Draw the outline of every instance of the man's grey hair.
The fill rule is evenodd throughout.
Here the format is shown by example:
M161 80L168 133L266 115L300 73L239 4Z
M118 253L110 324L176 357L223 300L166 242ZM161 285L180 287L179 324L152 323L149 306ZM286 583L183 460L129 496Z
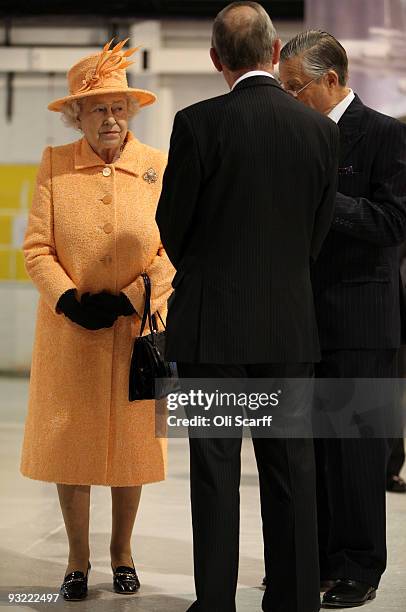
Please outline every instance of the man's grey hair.
M302 66L307 75L315 79L320 78L330 70L334 70L338 76L340 85L345 86L348 79L348 60L346 52L344 48L333 35L321 30L307 30L297 35L284 45L281 52L280 63L298 56L302 58Z
M255 2L244 1L232 3L225 7L216 17L213 25L212 46L216 51L221 63L232 71L268 65L272 62L274 44L277 38L277 34L269 15L261 5ZM249 10L238 10L244 7Z

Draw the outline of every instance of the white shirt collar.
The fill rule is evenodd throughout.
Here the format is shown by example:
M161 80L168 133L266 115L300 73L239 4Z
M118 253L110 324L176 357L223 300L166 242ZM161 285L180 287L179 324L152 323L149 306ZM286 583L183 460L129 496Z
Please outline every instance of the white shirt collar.
M337 124L355 97L355 94L351 88L346 97L333 108L327 116Z
M273 78L276 78L270 73L265 71L259 70L255 70L245 73L236 80L231 88L231 91L233 91L237 84L243 80L250 77L257 76L265 76Z

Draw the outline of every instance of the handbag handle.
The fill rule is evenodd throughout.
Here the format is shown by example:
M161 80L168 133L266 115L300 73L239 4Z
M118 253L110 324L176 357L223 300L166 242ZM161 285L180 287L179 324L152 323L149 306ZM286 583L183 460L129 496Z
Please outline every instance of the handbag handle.
M151 331L151 315L150 308L151 286L149 277L146 273L142 273L143 283L144 281L145 295L145 299L144 308L141 325L140 334L141 337L144 331L147 319L148 317L149 326Z
M151 334L158 332L155 315L151 315L150 305L151 293L151 284L150 279L147 273L141 273L144 282L145 292L145 301L144 308L141 325L140 334L140 338L144 331L147 319L148 321L149 327ZM157 310L157 314L165 330L166 327L159 312Z

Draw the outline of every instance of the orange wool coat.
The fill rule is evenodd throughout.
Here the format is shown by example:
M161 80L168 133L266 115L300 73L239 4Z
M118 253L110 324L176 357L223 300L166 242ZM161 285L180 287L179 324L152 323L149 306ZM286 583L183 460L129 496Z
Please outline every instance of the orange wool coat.
M166 441L155 437L155 401L128 402L128 381L132 344L140 329L140 316L119 317L112 328L88 331L56 312L56 303L65 291L75 287L79 296L86 292L96 293L105 290L115 294L124 291L138 313L142 313L144 302L144 285L140 274L145 271L150 275L152 287L151 307L165 318L174 270L166 254L160 247L160 238L155 216L166 159L164 153L138 142L129 131L127 142L119 160L107 165L93 151L84 138L69 145L45 148L40 167L24 245L26 268L40 294L31 373L29 405L22 452L21 471L24 476L39 480L70 484L94 484L114 486L131 486L165 479ZM145 175L150 168L155 171L158 180L148 182Z

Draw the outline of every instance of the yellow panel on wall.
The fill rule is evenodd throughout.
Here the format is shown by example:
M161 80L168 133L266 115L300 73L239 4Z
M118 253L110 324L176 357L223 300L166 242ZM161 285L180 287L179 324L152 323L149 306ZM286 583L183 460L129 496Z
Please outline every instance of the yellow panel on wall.
M17 280L26 281L30 280L26 272L25 267L24 260L24 256L22 251L17 251L16 254L16 278Z
M38 166L36 165L12 165L6 164L0 166L0 208L13 209L20 211L29 209L32 198Z
M9 280L10 274L10 252L8 251L0 251L0 280Z
M11 245L12 241L12 217L8 215L3 217L0 210L0 244L5 245Z
M22 281L27 282L29 279L25 271L23 255L21 250L28 214L32 199L38 167L37 165L14 165L6 164L0 166L0 281Z

